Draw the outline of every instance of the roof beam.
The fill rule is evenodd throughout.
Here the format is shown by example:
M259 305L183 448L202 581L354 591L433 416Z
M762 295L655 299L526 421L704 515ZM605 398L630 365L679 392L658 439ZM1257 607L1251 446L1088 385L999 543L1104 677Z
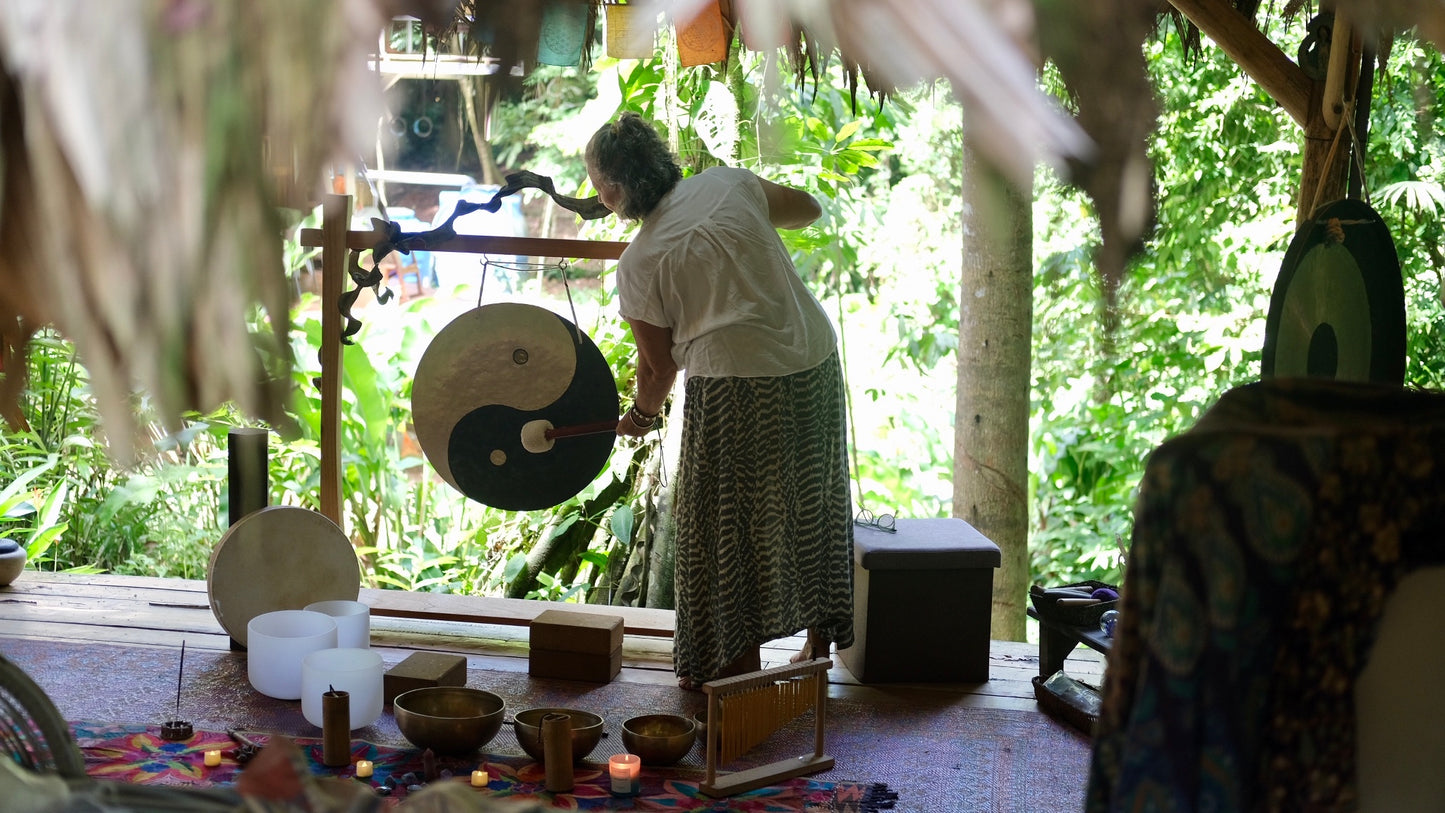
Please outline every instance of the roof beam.
M1310 115L1311 81L1294 61L1258 30L1254 23L1236 10L1227 0L1170 0L1171 4L1204 33L1213 40L1302 127L1308 126Z

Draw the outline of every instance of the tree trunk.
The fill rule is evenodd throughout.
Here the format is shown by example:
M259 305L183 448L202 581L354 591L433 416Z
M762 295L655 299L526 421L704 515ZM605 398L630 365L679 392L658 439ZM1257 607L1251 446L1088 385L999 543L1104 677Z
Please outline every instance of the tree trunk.
M509 598L524 598L539 585L538 573L548 573L567 585L573 583L580 567L582 555L588 550L594 537L604 525L605 519L619 503L627 499L631 493L642 464L648 453L647 446L639 446L634 452L624 479L613 479L590 498L583 501L577 510L577 517L569 527L558 533L550 526L544 533L548 534L536 542L528 554L526 567L504 588L504 595ZM562 519L562 514L555 514L553 520Z
M483 184L500 185L503 181L490 144L490 133L489 122L495 100L495 89L488 77L478 76L462 82L460 89L464 105L464 111L478 156L482 171L480 180ZM477 97L481 98L481 104L477 105Z
M1015 189L971 147L965 111L963 232L965 241L961 274L954 448L953 513L1000 546L1003 563L994 580L991 636L997 640L1025 640L1025 606L1028 587L1027 460L1031 379L1030 375L1033 283L1031 189Z

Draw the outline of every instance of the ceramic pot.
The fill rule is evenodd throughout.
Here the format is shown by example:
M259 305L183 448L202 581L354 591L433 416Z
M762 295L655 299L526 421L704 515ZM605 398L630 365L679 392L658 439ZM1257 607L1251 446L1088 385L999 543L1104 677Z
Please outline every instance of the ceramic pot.
M0 539L0 587L8 585L21 575L27 560L26 550L12 539Z

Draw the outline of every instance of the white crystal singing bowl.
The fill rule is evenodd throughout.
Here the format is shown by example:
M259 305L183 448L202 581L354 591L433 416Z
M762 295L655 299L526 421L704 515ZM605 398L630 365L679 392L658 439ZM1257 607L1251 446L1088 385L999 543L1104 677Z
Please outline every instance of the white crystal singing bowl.
M301 699L302 665L305 657L314 651L337 648L337 621L324 613L302 610L278 610L257 615L248 622L247 631L248 678L256 691L274 698L292 700Z
M338 630L338 648L366 648L370 646L370 606L360 601L344 600L328 600L315 602L306 606L305 610L319 612L335 618Z
M302 663L301 696L303 714L308 721L319 728L323 726L323 694L332 690L348 693L349 726L352 730L370 725L380 717L383 706L383 660L380 654L367 648L335 648L315 651L307 655Z

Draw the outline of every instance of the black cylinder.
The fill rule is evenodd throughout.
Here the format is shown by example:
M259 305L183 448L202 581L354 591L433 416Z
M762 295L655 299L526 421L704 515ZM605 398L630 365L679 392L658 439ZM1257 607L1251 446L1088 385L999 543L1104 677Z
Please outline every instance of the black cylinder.
M228 524L233 525L248 514L265 507L268 503L268 449L269 431L263 428L245 427L234 427L228 433Z
M323 764L330 767L340 767L350 764L351 749L350 744L350 727L349 692L332 690L322 694L323 710Z

